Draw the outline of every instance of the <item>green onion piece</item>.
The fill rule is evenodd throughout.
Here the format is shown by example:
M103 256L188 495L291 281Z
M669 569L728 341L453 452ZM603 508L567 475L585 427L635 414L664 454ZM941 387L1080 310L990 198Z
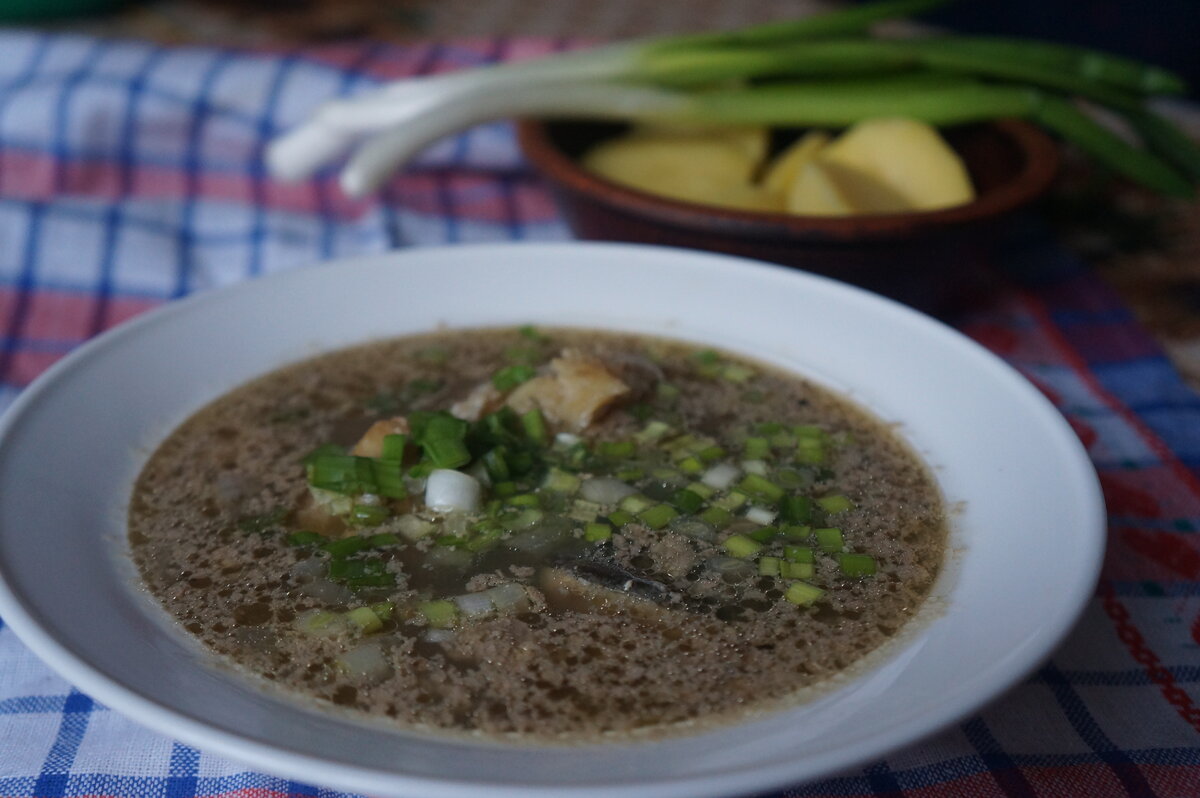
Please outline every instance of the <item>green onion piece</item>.
M328 553L335 560L347 557L371 546L370 538L355 535L328 542L321 546L322 550Z
M629 468L618 471L615 476L618 479L625 482L635 482L645 477L645 470L638 468Z
M734 534L724 540L722 545L731 556L742 558L746 558L751 557L759 553L763 547L762 544L744 535Z
M809 497L792 494L784 496L780 502L780 519L793 524L805 524L811 521L812 515L812 501Z
M425 461L417 464L411 467L407 472L410 477L418 479L428 477L436 467L433 463Z
M869 555L846 553L837 556L839 567L843 574L850 577L858 577L875 575L877 568L876 560Z
M747 533L747 537L759 542L764 543L770 542L777 537L780 531L778 528L770 526L764 526Z
M673 519L678 516L678 511L670 505L665 503L661 503L637 513L638 518L649 527L653 529L660 529Z
M804 525L787 525L783 527L783 534L787 539L800 541L809 539L812 535L812 530L810 526Z
M534 408L519 417L527 438L539 446L546 446L550 439L549 431L544 417L538 408Z
M398 536L392 533L381 533L370 536L368 539L370 546L373 548L400 544L402 541Z
M734 363L730 363L723 366L720 371L720 376L729 382L738 383L743 383L755 376L755 371L746 366Z
M325 538L321 535L315 532L306 530L301 530L290 535L285 539L289 545L296 546L307 546L322 542Z
M676 386L672 384L664 382L659 382L656 388L656 397L663 402L669 404L675 402L678 398L680 394L680 389Z
M626 440L627 441L602 441L597 444L596 449L597 453L603 457L615 459L631 457L636 451L635 442Z
M582 522L592 522L600 515L601 505L597 503L581 499L576 499L571 502L567 515L574 520Z
M806 579L811 578L814 574L815 568L814 563L784 561L780 564L780 576L787 579Z
M713 444L705 447L697 452L697 456L705 463L713 463L725 457L727 453L725 449L719 445Z
M510 506L527 507L536 507L540 506L540 501L537 495L532 493L526 493L508 497L505 503Z
M714 488L701 482L693 482L685 486L687 490L705 500L710 499L716 492Z
M812 548L806 546L790 545L785 545L783 551L784 558L790 562L810 564L814 562L814 553Z
M390 511L386 506L376 505L355 504L352 509L349 518L352 524L363 526L377 526L385 521L390 515Z
M703 463L697 456L688 456L678 462L677 465L682 472L693 475L701 473L706 469Z
M809 606L815 602L823 596L825 591L815 586L803 581L798 581L791 584L785 592L785 598L791 603L802 606Z
M609 522L614 525L620 527L633 523L636 519L634 515L627 511L623 510L617 510L609 513L608 518Z
M670 432L671 427L663 421L657 420L650 420L643 429L634 435L636 441L643 444L651 443L660 439Z
M369 458L340 454L321 454L313 457L307 465L308 481L311 486L339 493L351 495L377 492L377 487L374 475L373 461Z
M481 458L485 471L495 487L509 479L511 473L506 458L506 450L504 446L497 446L484 454Z
M451 628L456 624L459 614L457 606L450 600L439 599L423 602L417 608L419 613L424 616L430 626L434 628Z
M436 468L453 469L468 463L471 457L465 442L465 437L468 430L467 423L446 413L438 413L427 416L417 439L426 456Z
M732 491L724 496L720 497L715 501L715 505L728 511L732 511L736 510L742 506L748 501L748 497L744 494L737 491Z
M502 481L494 484L492 488L493 494L502 498L514 495L517 489L516 483L511 481Z
M760 474L747 473L738 485L739 490L747 494L772 502L778 502L784 495L783 489Z
M305 466L311 465L316 460L327 455L342 455L346 454L345 448L334 444L325 444L317 447L306 455L301 461Z
M345 617L364 634L369 634L377 631L382 628L382 621L370 607L363 606L351 610L345 613Z
M549 338L539 331L535 326L526 324L518 328L518 333L523 337L529 340L541 343L549 340Z
M798 438L795 459L800 463L812 465L819 465L824 463L827 457L826 446L823 440L812 438Z
M609 539L612 535L612 528L608 523L593 522L585 525L584 532L584 537L587 542L597 542Z
M699 511L704 506L704 499L688 488L676 491L672 498L673 503L683 512L691 514Z
M647 509L652 506L652 502L644 496L637 494L632 494L621 500L618 504L619 508L627 512L637 514Z
M384 436L382 443L382 449L380 459L386 461L402 461L407 443L407 436L402 434L389 434Z
M854 505L845 495L836 494L817 499L816 503L829 514L838 514L853 509Z
M699 363L706 365L714 365L720 362L720 356L715 350L709 349L693 352L691 357Z
M300 630L306 634L314 635L330 633L339 628L343 616L337 613L320 610L316 610L301 615L298 619Z
M763 576L779 576L781 572L780 570L781 562L778 557L765 556L760 558L758 562L759 566L759 574Z
M763 437L750 437L745 440L743 446L743 451L745 458L749 459L758 460L765 459L771 453L771 446L768 440Z
M375 492L384 497L395 499L403 499L409 494L404 479L404 474L402 465L399 459L380 459L372 463L371 472L376 485Z
M374 604L370 607L372 611L381 621L388 621L392 616L396 606L390 601L383 601Z
M502 392L507 392L536 376L536 369L530 365L518 364L499 369L492 377L492 382L495 387Z
M839 528L818 528L813 531L821 550L827 553L834 553L842 551L845 546L844 540L842 532Z
M699 516L700 519L716 527L723 527L729 524L733 519L732 513L721 507L713 506L704 510Z
M541 487L546 490L553 491L559 493L572 494L579 490L582 480L577 475L566 472L556 468L551 468L547 473Z

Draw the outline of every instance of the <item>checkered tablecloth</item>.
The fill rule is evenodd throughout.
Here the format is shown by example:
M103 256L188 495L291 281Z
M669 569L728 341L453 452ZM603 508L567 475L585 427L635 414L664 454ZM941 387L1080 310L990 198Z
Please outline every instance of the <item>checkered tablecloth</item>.
M0 31L0 408L53 361L105 328L173 298L323 259L401 247L471 241L569 237L545 193L521 162L508 125L490 125L436 145L377 198L352 202L339 195L330 176L294 186L271 181L260 163L264 142L329 96L363 88L378 80L551 50L551 42L482 41L410 46L359 45L286 52L232 52ZM1200 397L1188 387L1120 300L1033 219L998 259L1008 283L988 305L954 320L958 327L1015 366L1049 395L1084 440L1102 477L1110 514L1110 546L1102 581L1078 628L1043 667L977 716L881 761L786 792L806 796L1200 796ZM45 668L0 622L0 796L244 796L327 795L330 791L273 778L151 733L93 701Z

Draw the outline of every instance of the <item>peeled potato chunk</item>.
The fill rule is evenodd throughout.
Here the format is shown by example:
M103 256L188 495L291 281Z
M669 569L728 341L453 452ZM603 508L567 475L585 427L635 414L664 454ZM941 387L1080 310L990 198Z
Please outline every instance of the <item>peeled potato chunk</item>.
M758 163L745 146L715 135L643 130L601 143L584 155L583 165L600 176L629 187L689 202L724 205L732 198L740 198L741 203L752 206L758 201L754 191L750 190L752 177Z
M813 130L798 139L771 161L766 170L761 182L762 187L769 193L783 197L794 183L803 167L814 159L830 140L830 136L823 131Z
M881 118L859 122L820 151L820 158L827 163L843 167L852 175L869 177L902 198L908 209L930 210L968 203L975 197L965 165L933 127L915 120L903 118Z
M871 175L818 159L805 163L798 174L787 196L787 211L803 215L829 216L894 213L912 210L903 197Z

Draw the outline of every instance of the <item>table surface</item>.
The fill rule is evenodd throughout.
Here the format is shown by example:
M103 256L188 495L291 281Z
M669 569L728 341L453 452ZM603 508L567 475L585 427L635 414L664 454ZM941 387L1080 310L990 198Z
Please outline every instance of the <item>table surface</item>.
M100 331L177 297L335 256L461 241L569 238L546 192L521 161L506 124L488 125L437 145L375 198L349 202L326 177L293 187L276 183L261 170L262 145L327 97L361 90L383 79L547 52L565 36L614 37L783 16L797 4L762 0L668 4L448 0L399 4L309 2L302 11L268 14L231 2L165 0L131 7L113 19L59 22L36 31L0 32L0 409L55 360ZM1160 200L1120 185L1100 182L1085 165L1071 163L1046 206L1018 221L994 259L1003 287L987 301L952 314L947 321L1009 362L1047 394L1079 433L1099 472L1110 514L1109 552L1097 593L1076 631L1041 669L978 715L887 758L788 791L796 795L1200 795L1200 416L1200 203ZM328 791L265 775L139 728L51 674L0 624L0 795L325 795Z

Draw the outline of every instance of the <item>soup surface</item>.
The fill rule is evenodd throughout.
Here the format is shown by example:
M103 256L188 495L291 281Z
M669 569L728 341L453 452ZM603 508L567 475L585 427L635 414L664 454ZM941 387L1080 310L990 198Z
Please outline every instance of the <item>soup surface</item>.
M937 488L919 460L885 426L828 392L793 376L728 354L659 339L590 331L523 329L444 332L365 345L288 367L235 390L186 420L155 452L139 477L130 506L128 536L147 587L191 634L245 669L309 697L417 727L535 738L580 738L693 728L695 724L788 705L799 689L840 672L898 632L924 601L942 562L948 528Z

